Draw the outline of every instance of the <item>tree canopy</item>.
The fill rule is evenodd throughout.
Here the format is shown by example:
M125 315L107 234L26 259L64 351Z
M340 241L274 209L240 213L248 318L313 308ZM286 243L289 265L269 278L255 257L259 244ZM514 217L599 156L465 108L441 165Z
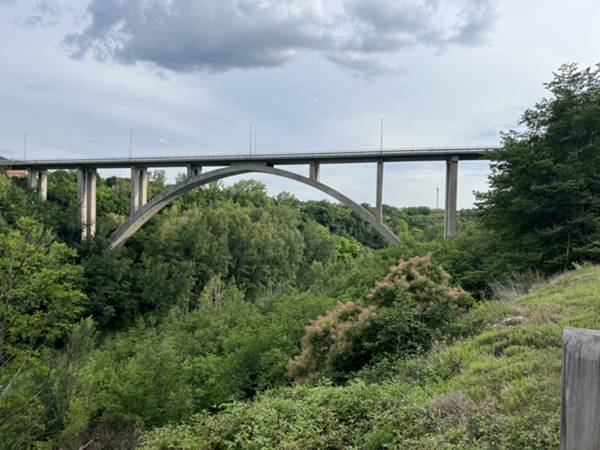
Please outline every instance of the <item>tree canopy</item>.
M551 95L526 111L521 118L522 129L510 131L504 135L502 148L495 153L489 192L479 194L478 198L484 224L495 247L496 263L515 270L530 267L535 267L548 273L568 267L571 263L584 260L600 261L600 124L600 67L581 70L574 64L563 65L546 86Z

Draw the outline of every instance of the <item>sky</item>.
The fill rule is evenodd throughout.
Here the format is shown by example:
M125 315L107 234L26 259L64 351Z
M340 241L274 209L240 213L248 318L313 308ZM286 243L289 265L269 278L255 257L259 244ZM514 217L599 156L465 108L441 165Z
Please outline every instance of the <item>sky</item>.
M21 159L27 133L27 159L128 156L129 134L133 129L133 156L232 154L249 153L249 123L254 127L257 153L375 149L380 145L380 119L384 120L383 142L386 149L439 146L489 146L501 144L500 132L517 128L521 113L546 96L544 85L561 64L575 62L586 68L600 62L600 4L599 0L86 0L0 0L0 156ZM444 163L386 163L384 179L384 203L396 206L436 206L436 188L440 189L439 205L443 205ZM359 202L374 203L376 164L321 166L321 180ZM458 207L467 209L475 204L474 192L487 189L488 162L460 162ZM247 175L265 182L271 195L286 190L303 199L322 199L325 194L294 182L267 175ZM127 171L104 171L100 174L129 176ZM308 167L291 167L293 171L306 175ZM171 168L166 174L173 180L177 172Z

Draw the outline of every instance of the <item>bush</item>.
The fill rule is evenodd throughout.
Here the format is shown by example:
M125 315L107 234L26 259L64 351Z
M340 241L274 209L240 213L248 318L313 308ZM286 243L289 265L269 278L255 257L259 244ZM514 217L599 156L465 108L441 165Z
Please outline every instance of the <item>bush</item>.
M400 260L397 265L391 267L388 274L360 301L343 303L339 302L331 311L313 321L306 327L304 336L301 341L302 352L288 364L288 374L298 382L303 383L317 379L324 375L340 381L373 360L386 355L395 354L404 356L428 349L435 340L443 338L452 333L452 325L456 317L470 306L472 297L460 287L450 285L450 275L439 266L434 265L429 254L423 257L416 257L406 261Z
M288 367L288 372L292 378L301 383L307 382L333 369L349 368L357 364L366 356L361 346L361 338L363 329L369 326L375 316L374 307L363 307L353 302L342 303L338 302L336 306L326 314L319 317L306 327L301 343L302 353L291 362Z

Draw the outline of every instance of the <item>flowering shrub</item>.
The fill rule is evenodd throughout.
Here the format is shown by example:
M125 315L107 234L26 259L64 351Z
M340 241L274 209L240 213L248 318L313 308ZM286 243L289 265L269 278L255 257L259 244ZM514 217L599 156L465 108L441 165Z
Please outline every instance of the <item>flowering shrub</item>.
M302 353L288 364L288 372L291 377L302 383L308 382L326 372L334 359L338 359L343 355L347 356L351 352L356 353L358 342L357 338L362 334L362 330L370 324L375 315L375 306L363 307L353 301L345 303L338 302L335 307L326 314L312 321L305 329L305 334L301 341Z
M307 383L324 375L338 381L345 379L349 373L359 369L372 360L385 354L406 355L429 349L433 341L446 337L455 318L471 305L471 296L461 288L450 284L450 276L441 266L433 264L429 255L416 257L407 261L401 260L391 268L388 274L360 301L343 303L339 302L332 310L312 321L305 329L305 334L301 341L301 354L288 364L288 374L299 383Z

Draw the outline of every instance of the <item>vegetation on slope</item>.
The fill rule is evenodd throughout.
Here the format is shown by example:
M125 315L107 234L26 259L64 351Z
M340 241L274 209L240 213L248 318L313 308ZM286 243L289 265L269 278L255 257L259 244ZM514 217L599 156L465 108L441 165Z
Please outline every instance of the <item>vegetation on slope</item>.
M448 346L441 346L425 356L404 360L382 362L361 372L354 381L345 386L298 386L268 391L252 402L234 402L217 415L199 415L185 425L162 427L143 436L143 449L280 448L295 449L360 448L471 449L491 448L502 449L550 449L559 447L560 391L560 372L562 332L566 326L600 328L600 266L588 266L551 279L524 297L508 301L487 302L479 305L461 320L473 335Z

